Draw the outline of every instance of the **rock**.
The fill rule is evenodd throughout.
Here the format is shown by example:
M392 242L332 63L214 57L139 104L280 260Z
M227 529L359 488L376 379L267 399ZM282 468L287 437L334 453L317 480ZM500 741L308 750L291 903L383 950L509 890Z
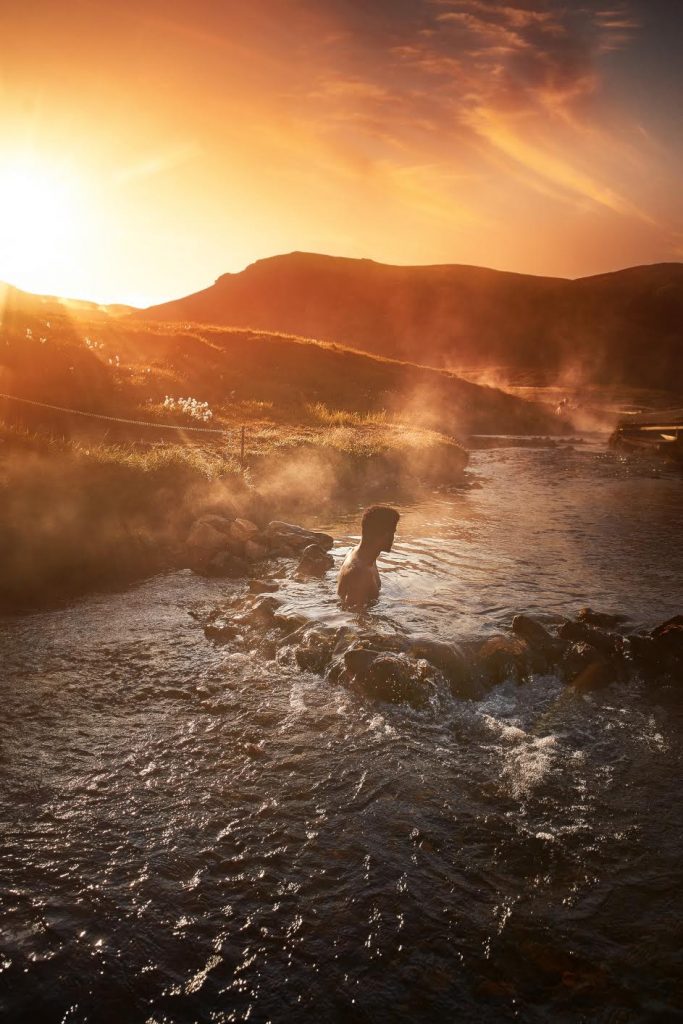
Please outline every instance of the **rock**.
M529 645L523 640L517 637L508 637L501 634L490 638L483 643L479 649L477 658L487 682L493 685L514 677L519 683L527 677L531 662Z
M379 652L388 653L407 653L410 646L410 638L397 634L381 633L373 631L364 631L356 635L356 641L359 646Z
M228 551L224 551L215 555L209 559L203 570L203 574L212 577L241 578L248 575L249 567L246 561Z
M431 665L442 673L449 685L452 695L466 699L473 699L480 696L480 688L474 677L469 663L462 648L456 644L437 641L430 638L417 637L412 639L408 648L410 654L416 657L425 659Z
M615 669L615 664L606 658L600 657L588 665L575 677L570 681L570 685L579 692L589 692L606 687L618 677L618 673Z
M522 639L531 647L551 657L560 652L564 645L560 644L540 623L528 616L521 614L513 617L512 624L512 629L515 634Z
M259 527L254 523L249 520L238 518L231 524L230 533L232 537L236 540L244 542L254 539L260 532Z
M334 567L334 558L318 544L309 544L304 548L301 560L296 570L296 574L302 576L308 576L321 577L330 569Z
M226 550L240 558L243 558L245 553L245 546L243 542L235 539L231 536L225 536L225 550Z
M427 663L415 661L404 654L389 653L375 650L354 643L344 654L337 672L330 674L333 679L350 684L364 695L374 699L391 703L408 703L416 707L422 706L429 697L429 686L424 669Z
M651 631L651 636L658 636L674 627L677 629L683 629L683 615L676 615L662 623Z
M254 539L249 539L244 542L244 553L247 559L251 561L262 561L268 557L268 548Z
M567 622L560 627L559 634L560 638L571 643L587 644L595 648L607 657L622 652L623 638L619 635L609 633L602 629L582 622Z
M300 644L296 647L295 654L296 661L301 669L323 675L329 665L337 638L335 631L322 630L317 626L306 632Z
M199 521L193 524L186 541L186 545L192 558L207 558L226 548L226 534L207 521Z
M222 515L212 514L206 514L197 519L195 525L207 525L224 534L230 534L231 525L234 520L234 516L230 517Z
M343 654L343 664L345 669L353 676L367 673L375 660L382 652L364 647L354 645Z
M589 625L607 629L614 628L628 620L627 616L620 614L603 613L595 611L589 607L585 607L579 610L577 617L578 620Z
M671 618L653 629L648 637L637 638L633 637L629 638L631 649L639 659L642 666L666 675L673 675L680 676L680 670L683 666L683 616L679 615Z
M212 640L217 643L226 643L240 636L238 628L231 622L225 619L220 619L209 623L204 626L204 632L207 638Z
M309 624L310 622L309 618L303 614L291 611L280 611L274 615L275 625L288 637L296 631Z
M249 584L249 593L256 594L273 593L279 589L277 582L252 579Z
M233 612L232 622L241 630L247 628L261 631L265 627L271 627L274 622L274 616L281 603L277 598L270 594L250 594L245 597L229 602Z
M274 549L283 548L290 551L301 551L311 544L317 544L325 551L329 550L334 542L332 537L322 532L310 531L298 526L279 521L271 521L265 529L265 534Z
M429 696L429 686L417 662L412 662L404 655L380 653L371 662L366 672L362 673L360 681L363 692L374 699L391 703L407 703L415 707L423 707Z
M561 667L567 683L579 691L584 692L604 687L619 677L620 669L615 659L605 655L603 651L584 641L578 641L569 645L563 657Z
M281 603L278 599L269 594L265 594L249 598L245 603L245 607L236 618L236 621L245 622L252 626L263 627L268 627L274 623L275 614Z

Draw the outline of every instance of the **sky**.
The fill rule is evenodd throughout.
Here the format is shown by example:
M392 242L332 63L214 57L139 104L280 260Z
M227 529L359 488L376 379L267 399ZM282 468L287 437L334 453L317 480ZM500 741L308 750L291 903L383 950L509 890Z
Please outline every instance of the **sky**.
M35 292L145 305L190 293L261 258L298 249L403 264L463 263L533 274L578 277L632 265L683 259L683 190L679 187L683 148L683 0L233 0L11 0L4 6L0 70L0 279Z

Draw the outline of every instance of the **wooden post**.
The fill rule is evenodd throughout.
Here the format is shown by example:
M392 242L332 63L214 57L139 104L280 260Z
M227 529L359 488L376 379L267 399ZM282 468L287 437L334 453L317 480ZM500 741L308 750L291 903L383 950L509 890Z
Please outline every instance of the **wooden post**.
M241 428L241 436L240 459L240 464L241 468L244 468L245 439L245 428L243 425Z

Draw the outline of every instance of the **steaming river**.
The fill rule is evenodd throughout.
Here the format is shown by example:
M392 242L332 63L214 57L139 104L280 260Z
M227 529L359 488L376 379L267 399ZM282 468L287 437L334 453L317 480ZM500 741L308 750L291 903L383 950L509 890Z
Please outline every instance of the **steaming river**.
M155 1022L600 1021L612 1023L681 1020L683 959L680 777L682 764L681 705L649 698L635 681L580 698L551 676L497 687L477 705L443 697L425 710L371 704L319 678L212 646L188 611L212 605L239 586L175 572L119 594L91 597L66 610L0 621L1 670L0 1008L11 1022ZM630 614L633 625L651 625L683 610L682 479L673 472L631 467L591 441L574 449L502 449L473 454L471 487L404 507L396 546L383 567L384 593L374 624L450 638L483 636L508 625L514 612L571 614L584 604ZM328 581L282 586L288 602L328 621L341 620ZM341 540L334 552L340 559L358 526L356 514L320 524Z

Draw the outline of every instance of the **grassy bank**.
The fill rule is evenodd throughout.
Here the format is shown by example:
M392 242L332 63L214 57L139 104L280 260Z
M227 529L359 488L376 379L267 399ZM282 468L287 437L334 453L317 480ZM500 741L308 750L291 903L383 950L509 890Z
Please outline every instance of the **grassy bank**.
M297 429L275 431L254 425L248 432L249 441L243 469L231 449L189 444L138 445L52 441L7 428L0 436L0 552L3 569L0 579L0 609L15 612L61 601L88 591L117 586L160 570L187 565L185 539L193 521L205 514L231 512L265 525L271 518L291 518L305 524L327 504L377 499L415 493L416 487L460 480L468 456L453 440L433 433L397 426L366 425L326 427L300 425Z

